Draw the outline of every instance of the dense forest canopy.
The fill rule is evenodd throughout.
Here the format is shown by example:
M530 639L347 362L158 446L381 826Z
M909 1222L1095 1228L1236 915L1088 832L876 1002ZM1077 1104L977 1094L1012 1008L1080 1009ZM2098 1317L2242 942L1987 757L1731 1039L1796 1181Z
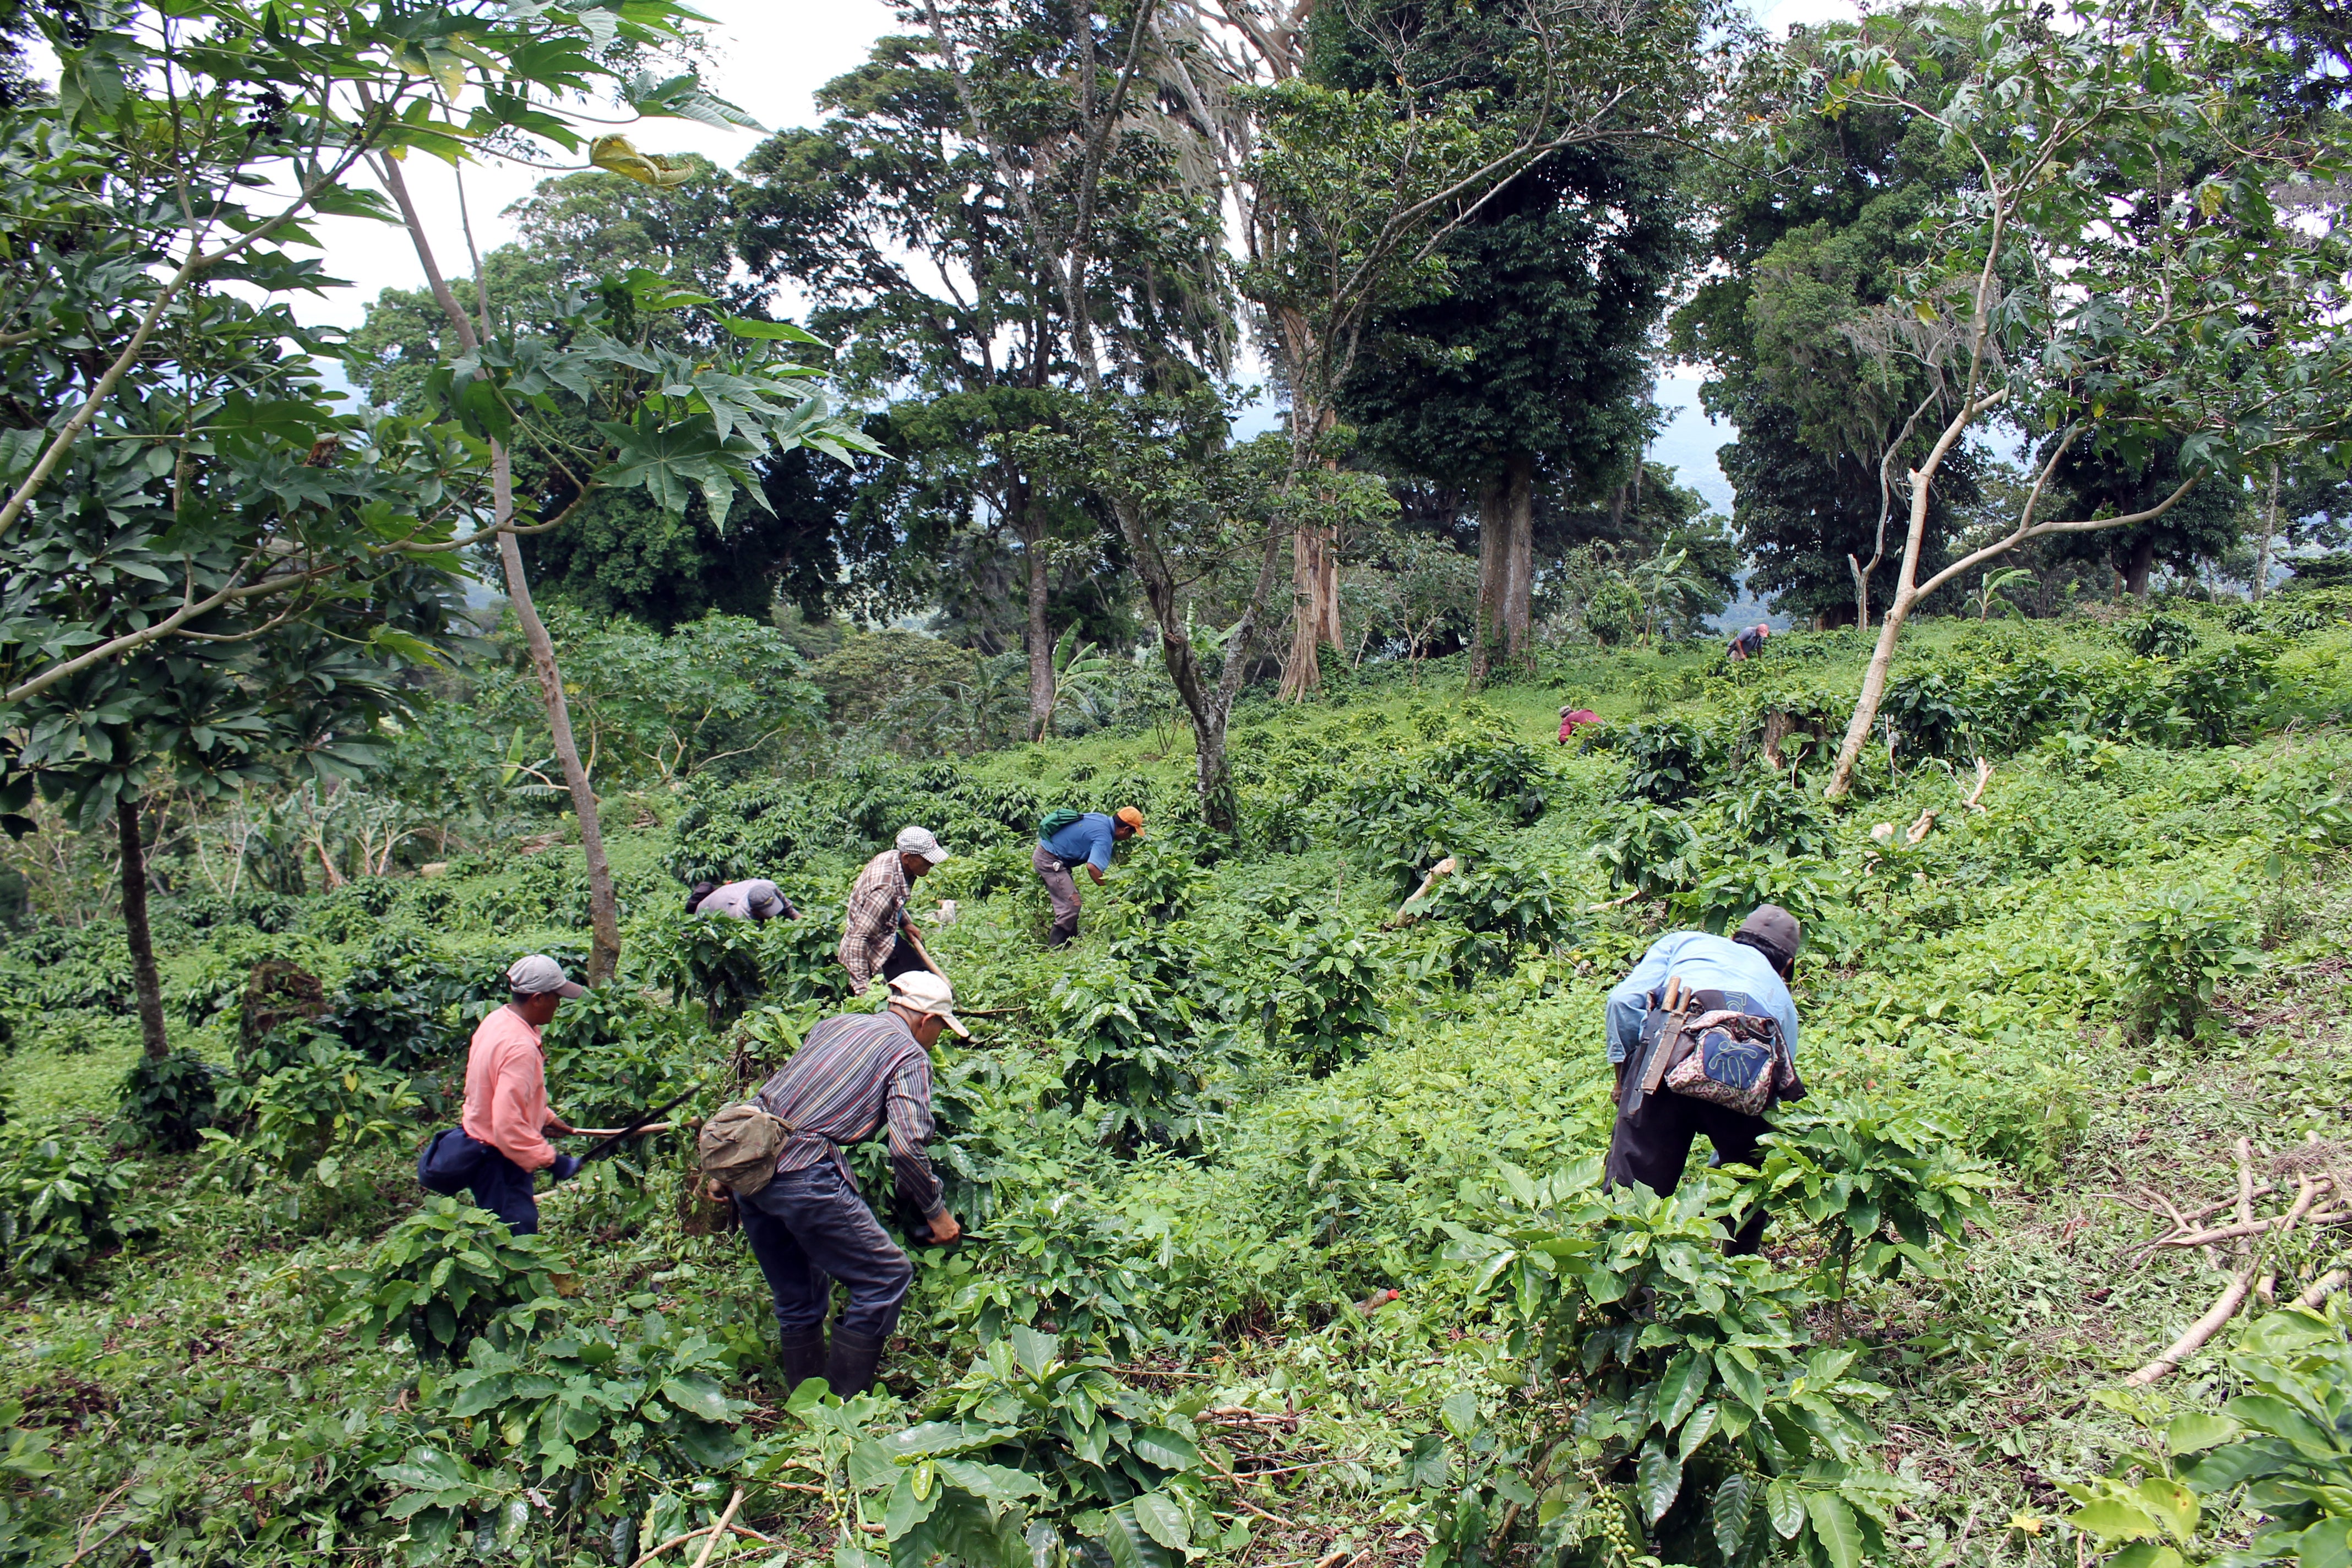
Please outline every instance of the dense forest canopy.
M0 1568L289 1563L1070 1568L2263 1568L2342 1563L2352 1531L2345 942L2352 939L2352 46L2338 8L2296 0L1914 3L1773 33L1729 0L907 0L809 115L706 82L712 19L673 1L0 0ZM817 1166L877 1264L812 1347L793 1306L833 1287L702 1141L774 1072L894 1019L912 1039L867 1140ZM1664 940L1787 991L1794 1039L1760 992L1616 1077L1606 1047L1691 1017L1612 990ZM550 1184L444 1182L515 1073L499 1131L546 1145ZM1729 489L1664 457L1666 374L1697 375ZM1720 1158L1625 1176L1656 1105L1693 1105ZM333 312L354 221L412 278ZM1772 1041L1802 1082L1706 1076ZM492 162L537 182L493 222L478 194ZM728 159L667 153L681 121L736 135ZM893 1267L904 1288L872 1337L849 1323ZM914 1005L949 979L968 1040Z

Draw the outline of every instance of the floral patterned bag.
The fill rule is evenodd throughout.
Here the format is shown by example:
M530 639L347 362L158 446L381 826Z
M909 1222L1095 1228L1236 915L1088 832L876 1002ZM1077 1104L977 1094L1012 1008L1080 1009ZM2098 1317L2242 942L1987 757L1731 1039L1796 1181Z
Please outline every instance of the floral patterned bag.
M1803 1095L1774 1021L1727 1010L1702 1014L1685 1024L1674 1048L1675 1058L1664 1075L1664 1086L1671 1091L1752 1116L1761 1114L1779 1098L1797 1099Z

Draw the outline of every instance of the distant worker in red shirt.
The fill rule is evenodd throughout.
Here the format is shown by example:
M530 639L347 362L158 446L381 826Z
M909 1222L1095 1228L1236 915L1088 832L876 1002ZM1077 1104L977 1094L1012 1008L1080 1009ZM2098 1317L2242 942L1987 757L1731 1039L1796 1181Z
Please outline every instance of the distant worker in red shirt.
M1738 633L1730 639L1727 651L1732 661L1743 661L1760 653L1771 632L1768 624L1759 623Z
M517 961L508 971L510 1000L486 1016L472 1036L467 1057L464 1108L460 1126L437 1133L420 1157L418 1177L426 1188L447 1196L469 1187L476 1205L499 1216L515 1235L535 1234L539 1227L532 1173L546 1169L558 1183L570 1177L581 1165L578 1157L556 1153L547 1138L577 1131L551 1110L547 1094L542 1032L563 1001L585 994L550 956L532 954Z
M1564 707L1559 710L1560 721L1558 737L1558 743L1564 746L1570 741L1579 727L1598 723L1601 718L1596 711L1587 708Z

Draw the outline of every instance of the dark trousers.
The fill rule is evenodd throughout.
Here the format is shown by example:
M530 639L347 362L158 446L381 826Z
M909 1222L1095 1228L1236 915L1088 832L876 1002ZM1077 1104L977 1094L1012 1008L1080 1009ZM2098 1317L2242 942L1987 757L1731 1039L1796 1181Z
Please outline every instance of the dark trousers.
M446 1196L469 1188L475 1205L500 1217L514 1235L537 1234L539 1223L530 1172L520 1166L494 1146L476 1141L458 1127L438 1133L419 1159L419 1180L427 1189Z
M929 967L911 944L902 936L895 940L891 952L885 957L877 977L885 981L913 972L927 971Z
M1630 1113L1619 1109L1603 1178L1608 1185L1643 1185L1663 1196L1677 1191L1696 1135L1706 1134L1715 1152L1714 1165L1755 1163L1760 1136L1771 1129L1762 1117L1743 1114L1706 1101L1662 1089L1645 1096L1639 1109ZM1750 1214L1726 1251L1735 1255L1758 1252L1768 1216L1760 1207Z
M868 1206L831 1160L778 1175L758 1192L739 1197L736 1205L742 1230L770 1286L779 1329L788 1336L823 1328L828 1310L831 1281L838 1279L849 1289L849 1301L837 1330L885 1341L895 1329L914 1273L907 1257L883 1231Z
M532 1173L493 1148L470 1184L474 1204L494 1214L506 1222L512 1235L533 1235L539 1231L539 1218L532 1184Z

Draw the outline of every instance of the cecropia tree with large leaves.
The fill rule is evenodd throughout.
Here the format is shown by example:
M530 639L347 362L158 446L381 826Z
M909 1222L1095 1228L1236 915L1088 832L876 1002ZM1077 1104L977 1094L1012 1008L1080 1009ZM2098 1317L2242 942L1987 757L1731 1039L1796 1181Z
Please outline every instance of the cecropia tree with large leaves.
M461 424L352 413L313 367L334 345L302 328L285 299L330 287L308 225L321 216L395 216L356 176L420 149L454 158L482 142L587 146L607 166L661 164L570 131L561 105L605 89L646 112L726 118L690 79L624 75L627 46L674 46L693 14L658 0L596 6L192 3L39 15L59 69L55 98L19 104L0 132L0 742L5 747L5 805L19 815L37 787L87 827L110 820L120 835L124 908L147 1052L168 1050L144 908L141 802L163 786L215 790L292 765L333 780L377 762L367 735L396 700L394 676L446 639L467 545L511 539L515 522L499 432L514 369L495 345L446 373ZM638 483L675 505L694 483L718 506L756 452L800 440L843 449L839 427L798 374L755 353L680 366L590 332L542 358L545 376L635 378L606 450L583 458L584 484ZM608 974L618 951L607 873L596 957ZM744 329L753 342L792 331L763 321Z
M1976 178L1922 221L1923 262L1879 321L1891 352L1930 351L1949 366L1949 415L1909 477L1909 520L1899 572L1826 794L1844 797L1878 712L1905 621L1926 596L2033 539L2150 523L2175 509L2195 486L2266 470L2274 452L2345 440L2352 415L2342 391L2352 352L2342 328L2349 274L2340 180L2352 145L2338 121L2273 117L2257 89L2277 68L2251 16L2128 0L2078 0L2058 16L2021 4L1999 4L1967 22L1979 33L1962 68L1942 75L1906 66L1893 47L1866 33L1798 66L1806 113L1867 108L1920 119L1965 153ZM2037 442L2037 468L2015 521L1923 578L1920 559L1937 474L1971 432L1999 416ZM2040 510L2070 454L2095 449L2132 467L2175 441L2183 479L2136 511L2043 520Z
M698 490L712 523L723 531L739 486L762 510L770 505L752 465L762 457L804 445L838 458L879 448L852 425L835 417L811 383L819 373L785 358L779 344L817 342L793 325L711 310L724 335L712 346L682 353L642 328L645 313L716 307L714 297L641 268L580 296L552 333L502 326L478 257L473 257L476 299L460 302L446 280L400 160L388 152L370 155L461 353L431 379L442 406L488 444L490 525L509 601L536 675L581 838L590 893L590 984L602 984L616 973L620 953L618 903L603 841L593 784L576 747L556 650L534 604L518 534L553 530L603 489L637 487L675 516ZM659 188L681 183L690 171L681 162L638 152L625 137L606 131L590 141L552 100L528 118L495 125L501 140L476 139L485 155L510 156L513 140L527 137L573 153L585 142L594 165ZM640 114L685 116L717 125L758 129L755 121L703 91L690 75L662 81L606 77ZM512 459L515 442L528 441L571 497L551 516L519 522ZM646 45L682 44L677 24L697 15L680 6L646 8L626 0L624 35ZM497 102L506 79L487 65L476 79L458 68L445 73L445 101ZM583 442L554 403L560 390L594 408L593 440ZM458 165L473 154L474 146L454 138L431 149Z

